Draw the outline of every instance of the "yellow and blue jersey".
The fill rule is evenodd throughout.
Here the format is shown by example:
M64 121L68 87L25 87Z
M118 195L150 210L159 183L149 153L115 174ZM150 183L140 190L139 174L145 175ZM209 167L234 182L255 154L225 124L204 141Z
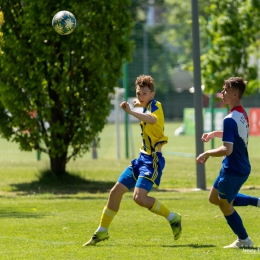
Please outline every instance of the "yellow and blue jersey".
M148 155L152 155L152 153L156 151L156 146L159 144L163 145L167 143L168 141L168 137L164 135L164 115L161 103L155 100L151 100L147 107L143 109L143 113L145 113L149 114L155 118L156 119L156 123L152 125L153 124L148 124L141 121L140 126L141 126L141 130L142 144L140 149L140 153L141 152Z
M152 125L153 124L148 124L141 121L140 125L141 127L142 144L140 149L140 153L137 159L132 160L131 163L120 176L118 180L121 183L126 186L129 190L135 186L141 188L145 189L149 192L153 186L158 187L160 183L162 172L165 166L165 160L161 152L156 151L156 147L158 144L165 145L168 141L168 137L164 135L164 115L161 103L155 100L151 100L148 105L143 112L148 114L148 113L156 119L156 123Z

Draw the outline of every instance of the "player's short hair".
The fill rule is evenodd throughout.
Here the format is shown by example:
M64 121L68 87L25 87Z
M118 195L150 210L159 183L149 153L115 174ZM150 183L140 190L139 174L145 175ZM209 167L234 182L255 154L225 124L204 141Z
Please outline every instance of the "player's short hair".
M151 91L152 92L154 92L154 81L152 77L148 75L141 75L136 79L135 83L136 89L139 85L140 88L144 87L148 87Z
M225 82L225 86L229 88L233 88L238 90L239 92L239 99L241 99L245 91L247 82L242 78L240 77L230 77L230 78L224 81Z

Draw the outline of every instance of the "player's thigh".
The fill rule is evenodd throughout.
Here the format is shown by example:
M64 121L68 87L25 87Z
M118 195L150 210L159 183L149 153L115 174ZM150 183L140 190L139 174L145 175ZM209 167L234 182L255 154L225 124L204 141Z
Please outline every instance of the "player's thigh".
M215 205L219 205L219 202L218 191L213 185L210 190L208 198L210 203L214 204Z
M146 198L148 195L148 191L142 188L136 187L135 187L133 195L134 199L137 198L141 198L139 199Z
M221 199L225 199L230 203L235 199L240 189L246 180L247 180L248 176L236 176L224 174L223 175L220 179L218 184L218 188L219 196Z
M125 193L130 190L124 185L122 183L116 182L116 183L110 191L110 197L122 197L124 193Z
M136 184L134 191L133 196L134 201L140 205L146 205L147 203L148 198L148 194L151 190L153 186L153 182L145 178L139 177Z
M133 197L134 201L139 205L143 207L145 207L149 209L153 206L155 199L149 196L148 195L148 191L142 188L136 187L135 186Z
M131 165L129 166L122 172L117 181L119 183L120 183L125 186L129 190L135 187L136 183L136 180L133 174L132 167Z
M127 187L124 185L118 182L117 182L111 190L109 196L107 203L107 207L112 210L117 211L119 210L119 208L123 195L128 191L129 191Z

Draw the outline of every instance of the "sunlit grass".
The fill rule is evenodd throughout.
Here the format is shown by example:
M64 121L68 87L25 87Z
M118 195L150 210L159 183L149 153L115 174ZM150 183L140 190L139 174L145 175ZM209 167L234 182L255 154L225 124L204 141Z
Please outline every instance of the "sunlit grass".
M195 136L174 136L174 131L180 124L167 123L165 131L169 138L169 143L164 147L166 163L161 182L160 188L152 190L150 195L157 198L173 211L181 213L183 217L183 233L179 241L174 240L169 225L165 219L152 213L147 210L136 205L132 199L132 192L127 193L123 199L121 207L110 228L110 239L91 248L82 248L81 245L89 239L98 226L99 218L107 199L109 190L113 185L122 171L129 163L132 156L137 156L140 143L139 124L131 125L133 137L130 143L134 148L126 160L124 152L124 126L120 127L121 159L116 159L115 127L108 124L101 136L101 145L98 149L98 160L91 159L91 152L80 159L69 163L66 170L72 173L66 184L58 184L55 180L40 178L42 172L49 167L48 157L43 155L41 161L36 161L36 152L28 153L20 152L15 144L11 144L1 140L0 145L1 164L0 171L1 180L0 185L0 197L1 201L0 214L1 223L0 228L0 259L55 259L95 259L153 259L157 260L168 259L260 259L260 243L258 226L260 213L260 208L250 207L236 208L242 218L246 228L255 245L251 252L240 250L224 250L222 247L236 240L219 209L208 202L208 191L195 191L197 175L195 158L189 155L195 154ZM250 137L249 153L252 165L252 172L242 192L256 196L260 194L260 180L259 137ZM210 158L206 165L206 178L207 188L211 186L219 171L221 164L221 158ZM185 153L189 156L175 156L170 153ZM216 140L216 146L221 144L221 140ZM205 149L210 148L210 144L205 144Z

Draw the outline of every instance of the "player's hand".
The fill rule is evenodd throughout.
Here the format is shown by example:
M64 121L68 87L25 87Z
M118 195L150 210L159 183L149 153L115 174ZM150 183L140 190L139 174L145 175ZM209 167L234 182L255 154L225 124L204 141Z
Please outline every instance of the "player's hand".
M133 106L136 107L140 107L141 105L138 99L134 99L133 102Z
M128 102L125 101L121 103L120 106L126 113L130 113L131 111L131 110L130 106Z
M201 154L196 158L197 162L202 164L205 163L206 163L207 159L208 161L209 156L207 156L203 153L204 154Z
M205 133L203 134L201 139L203 142L207 142L214 137L214 136L213 132L209 132L211 133Z

